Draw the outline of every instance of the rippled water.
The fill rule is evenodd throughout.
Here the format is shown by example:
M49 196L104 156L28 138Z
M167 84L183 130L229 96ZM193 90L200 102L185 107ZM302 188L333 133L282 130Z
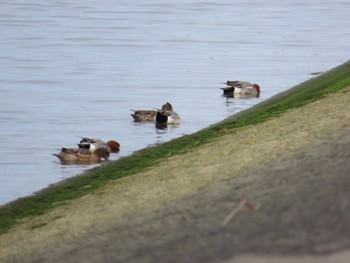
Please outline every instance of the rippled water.
M327 70L349 59L350 27L349 16L350 2L342 0L332 1L281 1L277 0L261 1L256 0L160 1L26 1L13 0L0 2L0 156L0 204L31 193L58 181L80 173L91 166L62 166L51 154L57 152L60 147L74 147L80 136L96 137L104 140L115 139L121 143L122 150L113 160L149 145L194 132L241 110L249 107L311 77L311 73ZM156 130L153 124L133 123L129 108L148 109L159 107L167 101L171 102L184 121L177 127L171 127L167 130ZM230 79L239 79L259 83L263 91L259 99L228 99L222 96L219 83Z

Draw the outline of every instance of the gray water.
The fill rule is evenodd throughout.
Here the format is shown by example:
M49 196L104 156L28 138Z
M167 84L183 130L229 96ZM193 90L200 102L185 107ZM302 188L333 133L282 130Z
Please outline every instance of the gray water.
M350 26L350 1L338 0L333 1L227 0L192 1L188 0L167 1L98 1L94 0L74 1L26 1L0 1L0 100L0 204L31 194L51 184L75 175L94 166L61 165L52 154L62 147L74 147L81 136L118 140L122 146L120 154L112 156L114 160L147 146L197 131L251 106L312 77L312 73L324 71L349 60ZM169 101L184 120L179 126L171 126L166 130L157 130L152 123L142 124L132 122L129 108L150 109L158 107ZM248 99L226 98L222 96L219 83L230 79L246 80L260 84L263 92L259 98Z

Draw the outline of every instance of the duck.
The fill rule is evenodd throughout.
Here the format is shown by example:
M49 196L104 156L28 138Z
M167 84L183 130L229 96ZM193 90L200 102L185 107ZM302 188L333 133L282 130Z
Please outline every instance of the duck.
M155 110L135 110L129 109L132 111L134 111L134 113L130 115L133 117L133 118L135 122L153 122L155 121L155 117L157 113L157 111Z
M57 157L58 157L62 164L93 164L100 163L103 158L106 162L109 158L110 153L106 147L100 147L91 152L90 150L82 148L62 148L60 152L57 154L52 154Z
M110 140L106 143L103 141L99 139L89 138L85 137L81 137L80 143L78 143L78 147L82 149L86 149L92 152L93 152L98 148L105 147L111 153L118 153L120 150L120 145L117 141L113 140Z
M238 94L248 94L257 95L257 97L260 93L260 86L257 84L244 81L240 81L230 80L225 83L222 84L226 84L226 87L224 88L220 88L223 90L223 94L225 95Z
M155 122L157 113L157 110L137 110L129 109L135 113L131 114L135 122ZM167 103L162 106L162 110L172 110L172 107L170 103Z
M181 121L180 117L177 112L173 111L173 109L172 105L168 102L167 103L163 105L162 109L158 110L157 112L156 119L156 123L177 124L181 122Z

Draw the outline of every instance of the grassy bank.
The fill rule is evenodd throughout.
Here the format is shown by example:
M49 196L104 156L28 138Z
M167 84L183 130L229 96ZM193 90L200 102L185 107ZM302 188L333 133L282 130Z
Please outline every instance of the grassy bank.
M65 202L70 200L92 192L110 181L133 174L153 165L165 159L170 155L180 154L200 145L210 142L224 133L235 132L235 128L246 126L262 122L272 117L279 115L289 109L302 106L310 102L317 100L325 94L337 91L350 85L350 61L324 74L299 85L298 86L264 102L250 109L235 115L219 123L191 135L185 136L157 146L148 148L114 162L111 162L82 174L82 175L69 179L52 187L45 189L34 196L20 199L0 208L0 234L8 231L18 220L29 216L33 216L42 214L49 209L65 204Z

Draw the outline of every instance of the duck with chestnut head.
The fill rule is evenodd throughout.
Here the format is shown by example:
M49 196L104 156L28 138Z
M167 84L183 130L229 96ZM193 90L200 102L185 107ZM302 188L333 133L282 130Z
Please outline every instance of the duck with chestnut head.
M223 94L225 95L244 94L249 94L259 96L260 92L260 86L257 84L244 81L229 80L229 81L221 84L226 84L226 87L224 88L220 88L223 90Z
M113 140L109 140L107 143L99 139L89 138L85 137L81 137L81 139L79 143L78 142L78 147L84 149L91 150L89 151L93 152L98 148L104 147L107 148L110 153L118 153L120 150L120 145L117 141Z

